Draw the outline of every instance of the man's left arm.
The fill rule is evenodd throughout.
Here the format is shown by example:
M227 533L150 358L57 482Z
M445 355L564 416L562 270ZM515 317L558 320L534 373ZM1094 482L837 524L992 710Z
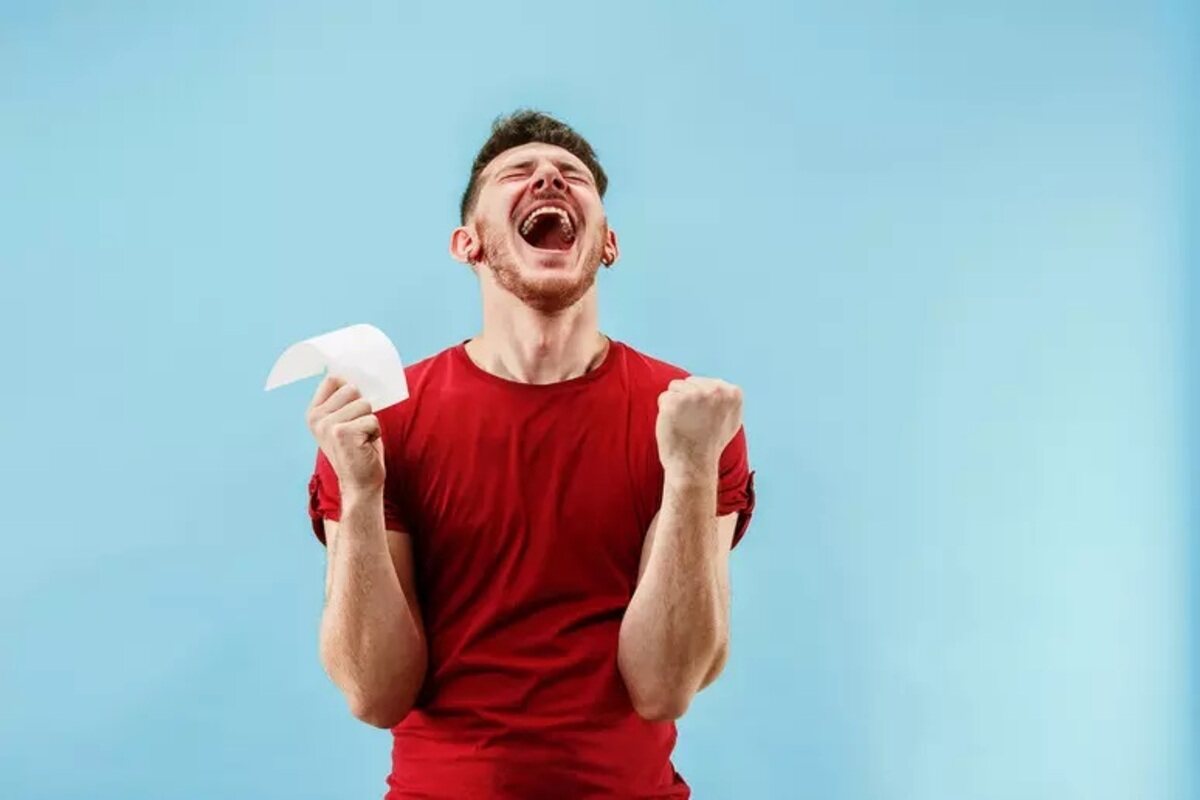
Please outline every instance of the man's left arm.
M729 555L739 514L717 517L718 465L722 451L741 426L742 395L738 388L722 381L694 378L673 381L660 397L656 434L664 472L663 502L649 528L644 542L637 586L619 630L618 665L636 711L646 719L675 720L685 712L694 694L718 677L728 653L730 608Z

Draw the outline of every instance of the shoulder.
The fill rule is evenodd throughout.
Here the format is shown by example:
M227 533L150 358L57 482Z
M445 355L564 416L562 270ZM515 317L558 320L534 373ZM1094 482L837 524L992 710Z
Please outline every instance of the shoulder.
M410 365L405 368L405 373L410 391L410 396L414 396L424 392L430 384L437 381L451 371L456 351L460 345L453 345Z
M650 388L663 388L673 380L685 378L691 375L689 371L679 366L641 351L626 343L621 343L625 357L626 371L631 385Z
M389 427L395 428L404 424L418 404L421 397L431 392L436 392L439 384L444 383L447 377L453 370L454 352L457 346L451 346L405 367L405 375L409 396L407 400L382 410L377 414L385 430Z

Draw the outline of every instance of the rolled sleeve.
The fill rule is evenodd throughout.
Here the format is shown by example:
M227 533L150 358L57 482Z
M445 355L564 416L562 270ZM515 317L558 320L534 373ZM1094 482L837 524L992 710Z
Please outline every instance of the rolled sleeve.
M323 452L318 449L314 471L309 480L308 489L309 499L308 512L314 535L322 544L326 544L324 529L324 520L340 521L341 507L340 488L337 476L331 464ZM403 531L407 530L398 506L391 497L390 487L385 487L384 500L384 510L385 526L388 530Z
M750 469L747 443L744 428L740 428L723 452L719 464L718 492L717 497L717 516L723 516L733 513L738 513L732 545L736 546L748 529L755 507L754 472Z

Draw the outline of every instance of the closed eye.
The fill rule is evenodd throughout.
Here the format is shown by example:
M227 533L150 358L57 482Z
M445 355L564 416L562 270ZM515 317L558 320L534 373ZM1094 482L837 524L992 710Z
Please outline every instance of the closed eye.
M561 162L555 164L568 181L587 183L590 179L590 175L579 169L572 164Z

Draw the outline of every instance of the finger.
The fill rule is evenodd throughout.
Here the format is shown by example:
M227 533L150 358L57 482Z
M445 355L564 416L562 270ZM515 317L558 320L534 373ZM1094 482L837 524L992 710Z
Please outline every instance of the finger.
M359 399L361 395L357 388L353 384L347 383L343 383L326 401L319 406L316 410L320 416L327 416L337 411L349 403Z
M688 384L695 389L704 390L709 390L722 387L728 384L724 381L719 379L702 377L697 376L693 376L688 379Z
M350 432L354 435L359 435L363 436L366 442L370 443L377 439L381 436L381 427L377 418L373 413L354 419L342 425L342 429Z
M318 386L310 403L310 407L316 408L328 400L331 395L339 388L345 384L345 380L339 377L332 375L327 375Z
M673 382L674 385L669 387L669 391L677 395L688 397L702 396L711 392L711 385L701 380L690 377L686 379Z
M327 415L327 424L334 425L353 421L368 415L372 416L370 404L367 400L360 398L350 402Z
M719 396L727 400L740 402L742 398L742 391L740 387L734 384L721 380L716 380L713 385L714 392Z
M673 406L681 404L685 404L696 395L696 390L692 388L680 388L664 391L660 396L660 406L664 404Z
M381 430L373 417L364 417L338 426L334 435L335 443L334 447L344 448L348 447L357 448L365 445L369 446L376 442L382 442L381 435Z
M740 397L741 391L739 387L722 379L694 377L688 380L692 390L705 396L735 399Z

